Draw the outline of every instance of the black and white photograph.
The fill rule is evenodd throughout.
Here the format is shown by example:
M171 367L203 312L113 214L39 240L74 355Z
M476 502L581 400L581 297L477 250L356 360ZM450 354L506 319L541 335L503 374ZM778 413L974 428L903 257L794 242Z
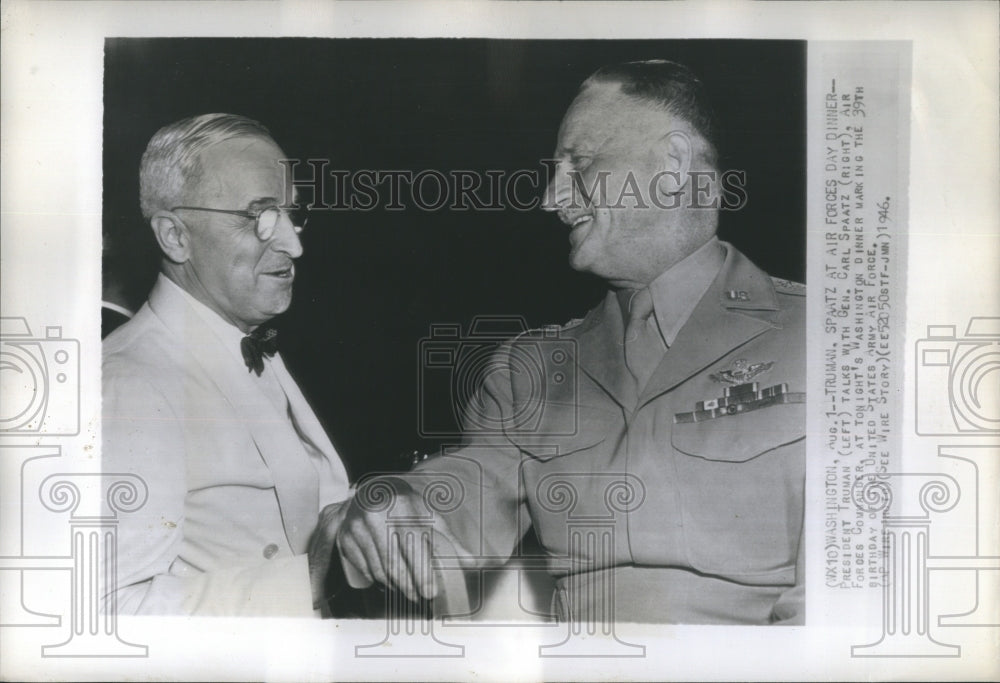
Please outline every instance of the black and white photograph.
M104 341L103 466L155 482L145 507L119 524L119 612L142 614L294 614L306 565L321 573L333 548L365 578L397 587L411 600L429 596L414 555L390 561L389 519L367 509L364 487L352 506L348 487L371 473L400 471L413 449L431 456L400 479L421 506L425 487L451 487L462 503L438 521L470 570L505 563L529 528L549 561L556 615L569 620L606 614L623 622L763 624L804 621L804 577L796 569L802 527L805 454L804 116L805 44L799 41L119 40L107 42L105 73L105 299L139 313ZM282 351L246 360L237 348L266 344L280 338ZM607 605L586 601L591 582L611 591ZM608 517L598 529L574 529L580 515ZM325 576L315 575L312 606L319 607ZM601 548L574 547L602 533ZM257 607L250 595L282 600ZM578 507L560 505L570 489Z
M994 678L1000 590L996 508L1000 299L981 282L996 280L997 85L995 7L976 2L833 6L823 3L245 3L9 3L4 8L3 177L0 642L5 680L551 680ZM954 156L945 179L930 171L945 149Z

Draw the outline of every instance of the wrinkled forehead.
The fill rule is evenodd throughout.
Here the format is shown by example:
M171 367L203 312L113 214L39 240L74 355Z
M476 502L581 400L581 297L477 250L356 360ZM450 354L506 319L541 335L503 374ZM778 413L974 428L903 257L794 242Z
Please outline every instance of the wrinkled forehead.
M658 138L670 130L673 123L673 117L650 103L624 93L619 83L595 83L584 87L571 104L564 117L559 130L558 151L572 151L583 147L618 143L623 146L637 144Z
M281 162L285 159L284 153L272 139L258 137L238 137L220 142L205 149L199 155L200 174L192 180L191 189L203 197L239 202L235 207L264 199L271 199L281 203L290 200L293 189L289 164Z

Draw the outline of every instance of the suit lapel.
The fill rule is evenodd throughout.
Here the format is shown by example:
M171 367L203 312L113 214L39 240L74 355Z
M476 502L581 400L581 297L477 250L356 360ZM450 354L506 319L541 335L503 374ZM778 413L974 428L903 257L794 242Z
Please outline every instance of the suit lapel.
M177 346L185 350L183 357L188 364L200 368L203 374L211 380L242 421L256 445L272 476L286 536L294 552L301 553L307 549L309 538L318 518L319 495L316 473L304 451L303 446L287 414L282 413L263 393L255 382L258 378L246 370L235 357L239 349L230 349L203 321L200 314L168 283L158 283L150 296L150 307L176 338ZM199 457L212 457L209 452Z
M770 278L730 245L723 243L727 250L727 256L720 272L683 327L641 393L637 409L701 371L733 350L762 334L779 326L772 321L778 308L776 296Z
M275 373L289 402L289 406L296 424L304 437L328 460L338 481L342 482L344 490L343 495L347 497L348 481L348 476L342 461L324 429L296 383L292 380L279 353L272 358L272 364L280 366L282 372Z

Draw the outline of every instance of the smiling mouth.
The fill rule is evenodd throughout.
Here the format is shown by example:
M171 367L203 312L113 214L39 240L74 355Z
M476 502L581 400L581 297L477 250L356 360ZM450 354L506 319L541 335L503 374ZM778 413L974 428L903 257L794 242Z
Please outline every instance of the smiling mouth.
M582 216L578 216L569 223L570 231L568 236L571 242L581 239L590 228L586 228L593 219L593 215L584 215Z
M560 217L563 223L573 229L583 224L592 220L594 217L590 214L585 214L579 215L574 218L566 214L561 214Z
M266 272L263 274L265 275L282 279L290 279L294 277L294 266L291 265L285 268Z

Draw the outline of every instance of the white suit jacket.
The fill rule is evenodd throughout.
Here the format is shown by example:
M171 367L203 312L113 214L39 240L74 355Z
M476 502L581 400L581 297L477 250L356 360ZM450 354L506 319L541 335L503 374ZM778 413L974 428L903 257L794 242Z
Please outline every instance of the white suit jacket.
M123 614L251 615L313 616L306 550L323 506L349 498L348 478L335 449L278 355L271 359L267 371L279 379L299 429L262 390L259 377L248 372L232 339L221 340L218 326L206 324L205 315L215 315L161 275L148 300L134 318L105 339L103 349L103 472L136 474L145 481L150 497L140 510L120 516L118 530L118 588L106 606ZM312 454L302 445L305 438L314 446Z

